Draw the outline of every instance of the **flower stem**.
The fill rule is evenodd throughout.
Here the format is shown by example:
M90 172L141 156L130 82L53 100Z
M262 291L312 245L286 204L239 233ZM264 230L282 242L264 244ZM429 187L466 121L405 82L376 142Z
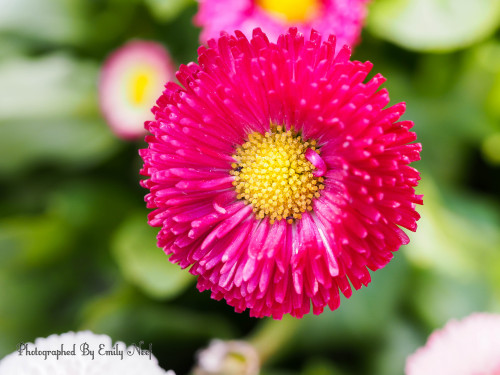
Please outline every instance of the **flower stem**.
M290 316L286 316L281 320L266 319L262 322L253 334L248 337L248 342L253 345L259 354L261 362L261 365L273 357L285 347L291 340L300 324L301 320Z

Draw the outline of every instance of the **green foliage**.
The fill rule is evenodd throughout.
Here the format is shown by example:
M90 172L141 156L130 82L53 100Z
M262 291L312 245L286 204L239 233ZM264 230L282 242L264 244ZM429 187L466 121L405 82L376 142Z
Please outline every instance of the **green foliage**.
M158 229L149 227L146 222L147 212L141 211L129 217L117 232L113 242L113 252L115 259L121 270L125 278L142 289L151 297L159 299L171 298L179 294L189 285L194 281L194 276L167 261L166 256L156 245L155 237Z
M47 215L36 217L23 216L19 217L10 217L2 221L0 225L0 262L3 264L9 264L9 268L13 268L27 266L36 266L46 264L54 259L65 255L71 248L70 237L66 223L60 220L60 218Z
M373 3L370 9L368 25L371 31L380 37L404 47L420 51L449 51L466 47L489 36L497 29L500 18L500 0L479 0L473 1L461 0L378 0Z
M0 79L4 91L10 93L0 101L0 125L3 133L0 139L0 175L18 173L22 170L44 162L49 162L73 168L85 167L100 162L114 153L120 145L98 113L96 96L98 67L96 62L79 61L65 54L49 54L39 58L17 57L0 61Z
M158 20L163 21L167 21L171 20L180 14L183 9L188 5L194 1L192 0L172 0L168 1L158 0L145 0L152 13Z
M77 43L81 40L87 26L84 22L82 15L84 1L80 0L47 0L43 1L33 0L18 0L16 1L0 0L0 7L2 11L0 14L0 33L10 33L34 39L40 42L48 42L61 44L70 43Z

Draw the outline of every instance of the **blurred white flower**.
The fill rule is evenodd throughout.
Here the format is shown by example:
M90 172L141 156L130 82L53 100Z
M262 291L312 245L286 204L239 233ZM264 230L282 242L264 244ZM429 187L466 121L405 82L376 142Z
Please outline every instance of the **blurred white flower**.
M197 357L198 361L194 371L194 375L255 375L259 374L260 364L258 353L251 345L243 341L232 341L212 340L207 348L198 352Z
M150 351L150 347L140 343L128 347L122 342L117 342L113 345L111 338L106 335L98 335L88 331L70 332L59 335L52 335L46 338L37 338L34 343L18 343L18 350L8 355L0 361L0 375L98 375L102 374L113 375L175 375L173 371L166 371L159 367L157 360Z
M429 338L425 346L419 349L406 360L406 375L500 375L500 314L475 313L460 321L453 320L447 323L443 329L435 331Z

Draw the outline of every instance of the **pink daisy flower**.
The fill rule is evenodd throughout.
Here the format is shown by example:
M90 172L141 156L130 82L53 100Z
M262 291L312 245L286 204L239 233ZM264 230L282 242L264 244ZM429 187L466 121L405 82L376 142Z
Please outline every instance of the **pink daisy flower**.
M199 38L203 42L209 39L218 37L221 30L240 30L247 35L251 35L252 30L257 27L261 28L271 40L276 40L279 35L287 31L289 27L298 27L299 31L309 34L312 28L324 35L335 34L337 39L337 46L342 47L345 43L353 47L359 40L361 31L367 12L366 7L370 0L199 0L199 11L195 17L194 23L203 28Z
M176 75L183 87L169 82L153 111L157 120L145 124L152 134L146 138L150 148L140 151L144 164L142 185L151 190L146 196L147 207L155 210L149 214L149 225L161 227L157 242L174 262L198 276L198 290L211 290L213 299L224 299L239 312L249 309L251 316L281 318L286 312L300 318L311 310L318 315L327 305L334 311L340 304L339 290L347 297L351 296L351 285L356 289L371 282L368 269L375 270L387 264L401 245L410 241L399 225L414 232L419 216L414 207L423 201L414 191L420 174L407 164L419 159L421 144L408 144L416 139L412 121L397 121L406 109L403 103L384 109L390 100L386 89L377 91L384 79L378 73L368 83L363 82L373 66L370 62L351 61L348 46L335 53L335 36L323 42L318 32L312 32L309 41L294 28L271 44L261 29L256 29L250 41L240 32L208 41L208 47L200 47L198 62L181 66Z
M425 346L419 349L407 359L406 368L406 375L431 375L435 374L444 375L500 375L500 314L475 313L460 321L451 320L443 329L435 331L429 338Z
M163 46L155 42L135 40L126 44L112 53L103 64L99 81L99 103L105 118L112 130L120 137L126 139L136 139L145 136L144 119L154 119L150 111L155 101L162 91L164 82L174 79L175 70L171 58Z

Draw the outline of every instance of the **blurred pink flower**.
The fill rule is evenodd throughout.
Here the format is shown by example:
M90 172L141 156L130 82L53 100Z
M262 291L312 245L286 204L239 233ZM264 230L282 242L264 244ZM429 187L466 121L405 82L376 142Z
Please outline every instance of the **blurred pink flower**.
M112 130L120 137L126 139L136 139L145 136L144 121L148 119L154 119L150 110L161 93L164 87L164 83L174 78L175 71L171 58L163 46L155 42L135 40L126 44L113 52L104 63L101 72L99 83L99 101L102 112Z
M240 375L260 375L260 362L259 355L255 348L247 342L243 341L224 341L216 339L211 341L208 347L197 352L197 364L192 371L193 375L219 375L223 374Z
M144 161L142 186L151 190L146 196L150 225L159 227L158 244L170 256L170 260L198 276L198 290L211 290L213 299L224 299L239 312L250 309L250 316L280 318L287 313L300 317L309 312L312 303L314 313L319 315L327 305L334 311L340 304L339 290L347 297L352 296L351 285L356 289L370 282L370 271L385 267L399 246L410 241L400 226L414 231L419 216L414 207L423 201L414 191L420 177L418 172L407 164L419 159L421 145L416 143L411 121L397 121L406 109L403 103L384 109L390 100L386 89L378 90L384 79L379 73L363 84L372 67L370 62L351 61L348 46L335 52L335 36L323 41L317 32L312 32L309 41L294 28L271 44L261 29L256 29L250 42L241 32L208 41L208 47L200 47L198 62L181 66L177 76L183 87L170 82L154 109L156 119L146 125L152 135L145 137L150 148L139 151Z
M199 0L199 10L194 20L195 24L202 27L200 38L202 42L212 38L217 38L222 30L226 31L239 30L249 36L254 28L259 27L266 33L271 40L276 40L279 34L286 32L290 26L297 27L301 33L309 34L312 28L324 35L335 34L337 38L337 46L342 47L345 43L352 47L358 43L361 31L367 12L367 5L370 0Z
M500 314L475 313L460 321L451 320L443 329L435 331L429 338L425 346L419 349L406 360L406 375L500 375Z

